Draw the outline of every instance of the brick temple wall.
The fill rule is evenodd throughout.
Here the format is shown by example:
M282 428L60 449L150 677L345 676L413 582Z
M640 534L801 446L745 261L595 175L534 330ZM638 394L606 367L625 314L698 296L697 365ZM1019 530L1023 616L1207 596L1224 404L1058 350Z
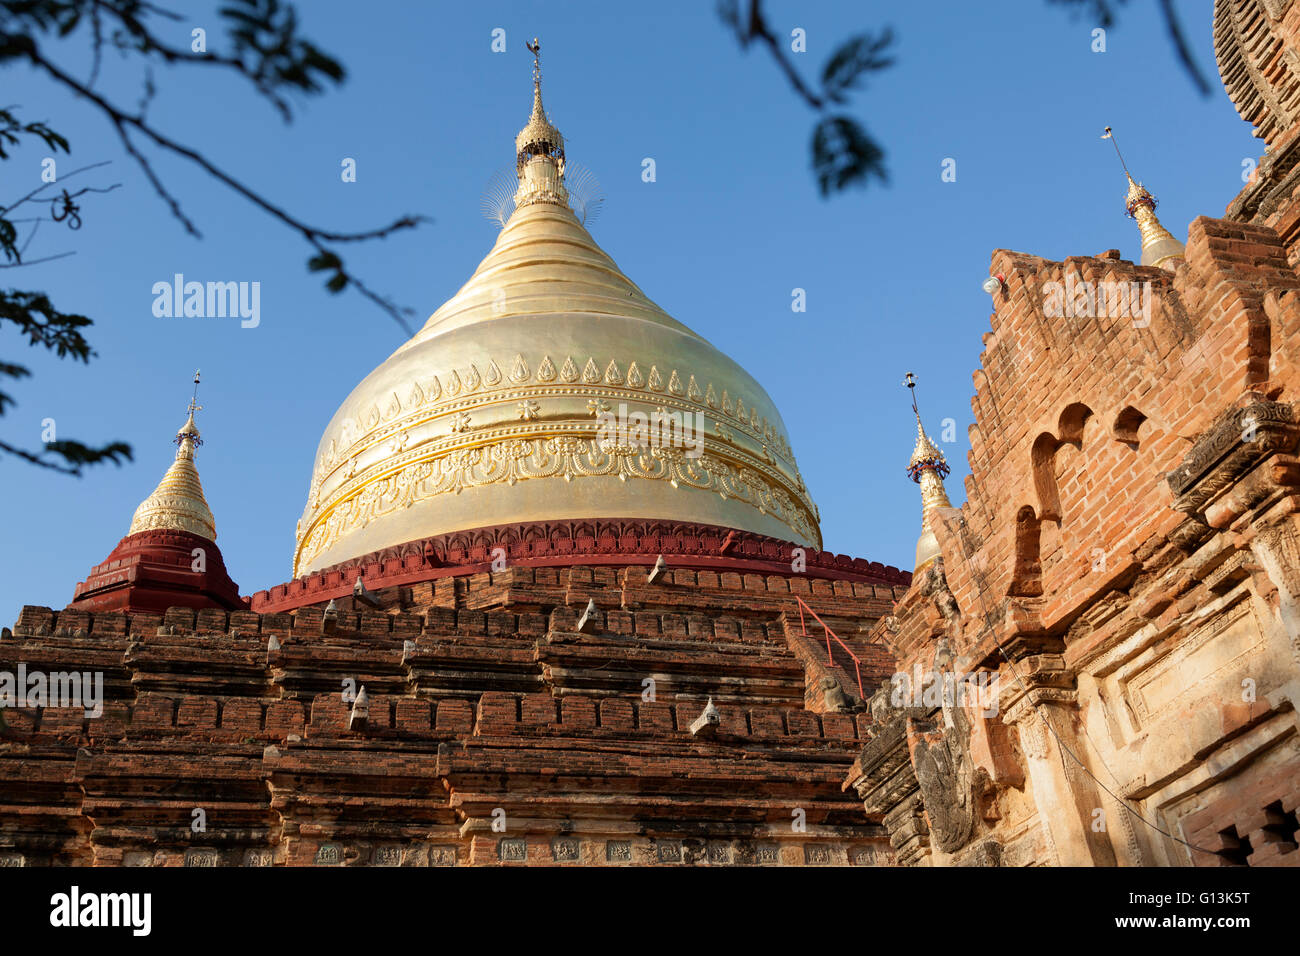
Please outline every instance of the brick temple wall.
M902 862L934 864L1205 865L1298 865L1293 769L1300 750L1294 705L1300 690L1299 420L1300 284L1281 238L1266 226L1200 217L1189 228L1186 259L1174 273L1132 265L1111 253L1056 262L1008 251L995 252L990 271L1005 273L975 384L966 504L941 515L937 532L943 551L942 564L917 578L892 617L878 626L905 671L947 669L951 675L997 677L994 704L940 707L881 697L874 702L880 734L866 746L850 776L870 813L884 817ZM1150 314L1114 315L1088 305L1087 288L1132 281L1152 297ZM1076 308L1049 315L1050 282L1077 291ZM942 644L952 663L934 664Z
M821 629L804 636L796 594L855 651L869 693L893 672L887 652L864 636L903 590L880 584L673 568L651 584L646 567L574 567L480 573L378 590L372 608L345 598L329 618L320 604L282 614L173 608L164 615L26 609L0 643L0 671L101 671L107 700L99 718L68 708L6 708L0 739L0 862L12 865L249 865L690 864L819 865L888 864L893 856L880 821L867 819L842 781L864 739L868 715L853 706L857 677L826 657ZM692 735L690 728L711 696L721 716L712 735ZM343 683L367 689L368 719L354 723ZM581 632L577 626L589 599L599 612ZM827 675L846 693L827 692Z
M877 691L867 741L848 777L872 818L883 818L899 863L919 865L1104 865L1300 866L1298 806L1300 659L1300 293L1300 4L1290 0L1215 0L1215 52L1228 95L1268 148L1260 163L1243 163L1245 186L1222 220L1199 216L1188 228L1185 258L1168 271L1135 266L1113 251L1056 262L1009 251L995 251L990 272L1005 274L975 379L966 502L937 521L942 555L875 628L906 672L937 674L953 691L937 700ZM1139 290L1137 307L1113 308L1117 288Z

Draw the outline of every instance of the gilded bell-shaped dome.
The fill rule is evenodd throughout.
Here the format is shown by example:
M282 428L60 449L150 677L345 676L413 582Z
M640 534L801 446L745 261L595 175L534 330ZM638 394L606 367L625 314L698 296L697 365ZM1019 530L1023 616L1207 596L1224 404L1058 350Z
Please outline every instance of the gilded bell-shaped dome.
M294 576L433 535L503 524L576 519L619 518L692 522L750 531L820 548L819 516L799 474L781 417L763 388L730 358L652 303L596 243L568 205L560 134L543 114L535 85L534 112L518 150L516 208L474 275L420 330L353 390L324 431L297 541Z

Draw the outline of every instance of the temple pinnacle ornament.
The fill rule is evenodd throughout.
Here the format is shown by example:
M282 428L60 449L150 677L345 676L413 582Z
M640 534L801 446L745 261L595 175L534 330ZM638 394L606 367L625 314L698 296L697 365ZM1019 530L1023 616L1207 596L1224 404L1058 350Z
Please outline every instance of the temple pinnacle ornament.
M1129 171L1115 140L1112 130L1108 125L1102 137L1110 140L1114 146L1129 185L1125 198L1126 214L1138 222L1141 239L1141 251L1140 264L1159 267L1171 271L1185 254L1185 246L1163 226L1155 213L1158 200L1139 182L1135 182Z
M951 472L942 452L927 435L923 427L915 395L915 374L908 372L903 382L911 393L912 406L917 426L917 438L907 469L908 476L920 486L922 502L922 528L916 551L915 571L920 572L941 554L933 528L934 515L939 509L952 507L942 480Z
M189 532L212 541L216 541L215 520L205 498L197 469L194 462L195 450L203 442L193 416L203 407L196 402L199 374L197 370L194 379L195 389L187 410L188 416L173 440L178 446L174 461L152 494L139 505L134 515L128 534L149 530L171 529Z

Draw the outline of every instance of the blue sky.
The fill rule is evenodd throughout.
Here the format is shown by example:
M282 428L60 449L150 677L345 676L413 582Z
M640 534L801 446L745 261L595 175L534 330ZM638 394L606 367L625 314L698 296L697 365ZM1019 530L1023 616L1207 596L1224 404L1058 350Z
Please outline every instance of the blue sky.
M303 100L291 126L233 76L160 69L150 119L302 218L335 229L368 229L411 211L435 222L386 241L349 249L349 264L372 285L426 317L459 288L494 242L496 227L481 216L480 201L490 176L513 162L513 137L529 114L531 62L524 40L541 36L547 111L566 137L569 157L597 175L607 202L591 233L653 300L740 362L763 384L782 413L831 550L909 568L919 528L918 490L903 473L914 435L902 375L915 371L928 428L954 418L957 440L943 446L955 472L947 483L955 504L963 499L971 393L991 304L980 288L995 247L1059 258L1116 248L1137 259L1138 230L1123 214L1124 180L1101 128L1113 125L1131 168L1161 200L1160 218L1181 239L1195 215L1219 216L1242 186L1242 161L1263 153L1218 84L1211 42L1212 0L1180 1L1178 9L1214 95L1202 99L1177 64L1153 2L1133 0L1108 35L1106 53L1091 52L1092 21L1045 2L892 4L768 2L777 33L806 29L809 51L794 60L813 78L838 42L862 28L895 27L897 65L872 77L848 108L886 148L891 183L821 199L808 164L813 118L760 48L742 52L709 3L311 3L301 5L305 33L346 64L347 83L324 96ZM0 424L0 437L36 447L44 418L55 418L60 438L132 443L135 462L91 469L79 480L0 459L0 621L11 623L24 603L64 607L90 568L110 553L171 460L196 366L203 369L200 470L227 566L245 595L287 580L319 435L350 389L406 338L392 320L353 292L331 297L305 268L307 245L248 203L178 159L157 158L157 168L204 234L200 241L183 233L99 115L21 66L4 73L5 101L52 122L73 144L60 170L112 159L96 183L123 187L85 202L80 232L45 223L28 256L75 250L74 257L5 274L8 284L46 290L63 309L90 314L97 357L88 367L46 358L0 328L0 354L34 370ZM261 325L244 330L235 319L155 318L151 287L179 272L196 279L261 282ZM37 186L45 149L30 145L0 167L6 200ZM139 72L110 55L101 86L129 105L138 100ZM58 48L59 61L80 77L90 68L84 35ZM177 46L199 25L215 47L220 23L208 11L174 27ZM341 158L357 159L358 182L341 182ZM791 289L806 289L807 313L791 313ZM506 29L509 52L491 52L491 32ZM957 160L957 182L940 181L943 159ZM643 158L656 159L657 182L641 181Z

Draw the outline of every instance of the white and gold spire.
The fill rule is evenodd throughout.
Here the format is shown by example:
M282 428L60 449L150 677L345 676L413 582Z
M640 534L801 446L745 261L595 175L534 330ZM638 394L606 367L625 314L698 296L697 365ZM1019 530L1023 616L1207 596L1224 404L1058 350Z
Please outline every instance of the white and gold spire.
M533 77L534 92L532 112L527 123L516 136L516 167L519 184L515 197L516 208L537 202L551 202L567 206L569 196L564 184L565 160L564 140L562 134L550 121L543 106L541 89L540 42L535 38L526 46L534 54Z
M203 408L196 403L199 374L195 371L195 391L188 408L188 417L173 441L179 446L173 462L152 494L139 505L135 512L128 534L153 530L176 530L189 532L211 541L216 539L214 517L206 501L194 460L195 448L203 442L194 420L194 413Z
M941 554L933 526L936 513L940 508L952 508L942 479L951 472L944 455L924 431L915 398L915 376L910 372L906 374L905 383L912 392L912 403L917 425L917 437L914 450L908 464L907 473L920 486L922 503L922 528L916 549L915 572L919 573Z
M1177 261L1185 256L1185 246L1166 229L1155 214L1157 199L1139 182L1135 182L1128 170L1110 127L1106 127L1102 138L1111 140L1120 159L1129 186L1125 198L1126 214L1138 222L1141 240L1140 264L1159 267L1171 271L1175 268Z

